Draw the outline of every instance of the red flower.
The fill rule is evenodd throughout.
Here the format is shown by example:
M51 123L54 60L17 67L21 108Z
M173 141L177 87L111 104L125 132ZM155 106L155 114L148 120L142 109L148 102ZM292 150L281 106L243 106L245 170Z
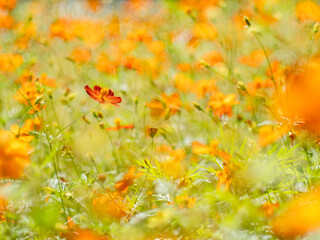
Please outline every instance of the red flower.
M119 103L122 101L121 97L114 96L114 92L109 89L100 87L100 86L95 85L93 89L92 89L87 85L84 87L88 95L93 99L103 104L103 103L108 102L116 106L120 106L116 104Z

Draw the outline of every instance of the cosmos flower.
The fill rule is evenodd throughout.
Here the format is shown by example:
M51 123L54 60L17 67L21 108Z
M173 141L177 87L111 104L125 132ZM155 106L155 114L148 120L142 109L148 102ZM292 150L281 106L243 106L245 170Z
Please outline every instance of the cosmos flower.
M120 118L116 118L114 121L116 125L115 127L109 127L104 130L109 131L117 131L121 129L130 129L134 128L134 125L132 124L125 125L121 125L121 120Z
M116 192L115 192L107 194L108 193L98 193L94 198L92 202L93 208L99 217L104 218L120 219L127 216L128 214L128 209L126 201Z
M0 178L11 178L15 179L20 178L23 174L24 169L30 162L30 158L29 154L31 150L29 143L13 137L11 133L7 131L0 130Z
M30 135L30 132L35 129L34 128L33 120L29 119L27 119L24 125L20 128L17 124L13 124L10 128L10 131L14 136L15 137L21 140L26 142L30 142L33 138L33 137L34 136Z
M280 215L275 217L272 221L272 229L275 234L283 239L295 239L296 237L304 235L315 230L319 230L320 226L320 202L319 185L312 190L308 192L302 194L291 201L288 206Z
M103 88L99 86L95 85L93 89L91 89L87 84L85 87L86 93L93 99L103 104L107 102L116 106L120 106L116 104L120 103L122 101L121 97L114 96L114 92L110 90L112 89Z
M118 181L115 185L115 189L120 193L126 193L128 189L129 186L133 184L134 180L135 179L139 177L144 173L140 172L134 175L136 168L132 166L129 170L127 174L125 174L122 180Z

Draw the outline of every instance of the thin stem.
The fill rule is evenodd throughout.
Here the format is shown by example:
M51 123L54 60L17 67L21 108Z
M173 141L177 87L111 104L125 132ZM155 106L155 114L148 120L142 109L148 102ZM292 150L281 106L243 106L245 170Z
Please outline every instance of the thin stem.
M310 45L308 49L307 61L307 65L308 65L310 57L312 50L313 45L316 33L314 30L312 37Z
M274 77L272 69L268 55L265 48L260 39L255 31L253 31L253 34L258 42L263 51L266 58L269 69L270 70L271 78L275 86L276 93L278 91L277 89L277 85Z
M150 167L148 164L148 170L144 179L144 181L140 189L139 190L139 191L132 207L127 217L127 218L131 218L130 217L133 212L134 207L136 204L141 194L142 190L144 187L146 183L148 175L149 175L151 165ZM152 138L151 147L150 161L150 165L152 164L152 160L154 144L154 138Z
M26 118L29 112L32 108L30 107L24 115L21 122L19 126L18 137L20 134L20 132L23 125L24 121Z
M59 135L62 132L69 127L74 123L81 119L81 118L85 116L95 109L100 103L99 103L96 105L88 111L80 116L64 127L55 135L52 141L56 139Z

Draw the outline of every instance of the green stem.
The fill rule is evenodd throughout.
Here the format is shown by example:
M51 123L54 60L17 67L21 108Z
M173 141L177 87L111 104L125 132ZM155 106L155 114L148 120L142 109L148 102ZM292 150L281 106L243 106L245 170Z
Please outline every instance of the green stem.
M277 86L273 73L269 58L265 48L260 39L255 31L253 31L253 34L258 42L263 51L266 58L269 69L270 70L271 78L274 84L276 92L278 92Z
M313 33L310 45L308 49L307 61L307 65L308 65L310 57L311 54L314 41L316 32L313 32Z
M54 141L59 135L59 134L69 127L74 123L81 119L81 118L85 116L95 109L100 103L99 103L96 105L88 111L80 116L64 127L55 135L52 141Z
M19 126L18 136L20 136L20 132L23 125L24 121L26 118L29 112L32 108L30 107L24 115L21 122Z
M132 207L128 215L127 214L127 218L131 218L130 217L133 212L134 207L136 204L141 194L142 190L144 187L146 183L148 175L149 175L151 165L150 167L148 164L148 170L144 179L144 181L140 189L139 190L139 191ZM154 144L154 138L152 138L151 147L150 161L150 165L152 164L152 160Z

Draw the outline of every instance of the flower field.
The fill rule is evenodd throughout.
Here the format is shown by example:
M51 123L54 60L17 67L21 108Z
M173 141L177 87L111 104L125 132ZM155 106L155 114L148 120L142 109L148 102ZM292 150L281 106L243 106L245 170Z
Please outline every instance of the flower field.
M301 239L320 240L320 88L320 0L0 0L0 239L135 240L244 239Z

